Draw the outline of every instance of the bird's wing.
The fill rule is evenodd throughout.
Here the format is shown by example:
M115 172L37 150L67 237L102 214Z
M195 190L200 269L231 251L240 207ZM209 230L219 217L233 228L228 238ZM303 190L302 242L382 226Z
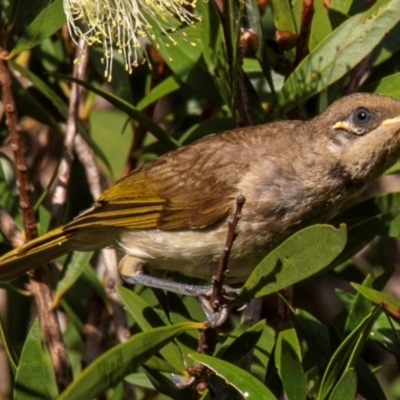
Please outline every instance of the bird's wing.
M120 181L104 192L94 207L79 216L67 226L68 228L105 226L122 227L133 229L147 229L158 228L164 230L187 229L197 229L206 227L222 219L231 209L235 195L235 186L241 172L245 172L248 167L248 160L243 156L236 157L233 163L231 146L238 146L233 143L217 143L212 139L202 140L194 145L176 150L174 156L166 155L146 165Z

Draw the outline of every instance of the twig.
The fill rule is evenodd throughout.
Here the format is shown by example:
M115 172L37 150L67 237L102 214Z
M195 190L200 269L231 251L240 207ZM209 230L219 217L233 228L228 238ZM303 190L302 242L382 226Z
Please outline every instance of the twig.
M243 56L240 56L240 52L244 52L243 46L238 39L236 49L232 48L232 46L227 46L227 55L230 67L231 81L231 87L234 94L234 106L237 111L240 118L240 125L245 126L252 125L253 123L251 115L251 108L244 79L244 74L242 67ZM227 43L231 43L231 38L229 37L232 33L229 27L230 23L226 15L225 8L223 0L213 0L216 6L220 15L220 19L226 42ZM234 52L238 56L234 59ZM233 89L236 84L236 90ZM236 23L242 23L240 21Z
M29 288L35 299L41 327L44 334L46 344L49 350L54 368L57 384L60 392L72 381L72 374L65 346L58 321L56 312L52 307L53 301L51 291L51 287L48 270L42 266L31 272ZM2 84L2 96L5 108L6 123L8 127L10 135L11 147L14 154L14 160L16 168L17 181L20 197L20 203L23 219L26 239L30 240L37 237L37 230L35 216L29 195L30 185L23 153L19 132L20 132L14 99L12 94L10 73L5 59L8 54L1 42L0 44L0 80Z
M345 90L343 95L348 95L357 92L362 84L367 79L370 66L371 59L374 52L372 52L364 58L352 71L350 78L350 81Z
M294 68L302 61L309 52L308 44L311 30L311 26L314 13L314 7L313 0L303 0L303 7L301 15L301 26L297 44L296 54L294 64Z
M70 178L71 168L74 157L74 148L77 129L78 114L81 98L81 92L80 87L76 82L71 82L71 91L69 103L69 111L66 128L66 133L64 141L64 155L59 165L52 200L51 210L52 218L50 224L51 227L55 227L61 224L66 201L68 183ZM77 58L80 58L80 62L75 64L73 70L73 77L84 80L86 75L88 60L87 51L82 51L85 45L81 38L76 49L77 54Z
M94 361L104 350L104 340L108 325L107 323L108 315L101 299L95 294L91 297L90 312L88 319L84 327L84 332L86 337L85 346L82 363L84 368L85 367Z
M105 288L108 299L112 308L112 317L115 327L115 332L117 339L121 342L125 342L130 336L130 331L127 326L126 313L123 307L120 299L116 292L115 287L117 285L122 285L123 283L117 267L118 262L115 249L107 248L101 250L101 258L106 270Z
M214 353L217 341L217 332L215 328L209 327L202 331L200 335L198 344L197 353L209 355ZM206 366L199 363L195 363L193 367L188 370L188 371L192 377L193 375L195 379L194 383L197 391L204 391L207 387L206 379L206 375L208 370Z
M11 216L6 209L0 206L0 230L5 236L14 248L23 245L24 243L21 232L16 225L14 220Z
M216 4L217 8L221 14L222 16L224 13L224 1L222 0L214 0L215 4Z
M241 216L242 209L245 202L245 196L241 195L237 195L236 204L236 209L233 218L233 220L228 222L229 227L225 244L219 263L217 274L213 279L213 288L210 300L210 303L215 313L219 310L223 299L223 280L228 270L228 262L233 243L237 235L236 228ZM217 341L217 332L215 327L211 326L201 332L199 340L197 352L201 354L211 354L214 352ZM207 369L204 365L196 363L191 372L195 379L196 388L201 388L203 391L206 386L206 377Z
M223 294L222 295L223 279L227 273L228 269L228 262L233 243L237 235L235 232L238 223L240 219L243 206L245 202L245 197L241 194L237 196L236 203L236 209L234 215L233 220L228 222L229 227L227 236L224 248L220 259L217 273L213 280L213 289L210 301L211 305L215 311L219 308Z
M81 162L85 170L86 175L90 191L94 200L96 200L100 195L105 188L102 187L101 180L101 175L95 160L96 156L94 151L87 142L81 135L76 135L74 143L75 150L78 158Z

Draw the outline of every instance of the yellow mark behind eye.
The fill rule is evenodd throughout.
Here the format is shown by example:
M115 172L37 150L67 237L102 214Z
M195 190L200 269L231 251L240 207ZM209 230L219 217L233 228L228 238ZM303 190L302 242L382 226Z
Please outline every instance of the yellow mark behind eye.
M400 116L393 118L384 120L381 124L381 126L386 126L396 123L400 123Z

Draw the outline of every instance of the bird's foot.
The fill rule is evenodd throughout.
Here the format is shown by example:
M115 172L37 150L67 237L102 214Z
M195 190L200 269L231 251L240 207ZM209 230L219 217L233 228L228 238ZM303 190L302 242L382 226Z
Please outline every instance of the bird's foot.
M235 297L239 290L226 285L222 286L223 299L227 301L217 304L212 305L210 299L214 285L193 285L176 282L171 281L151 276L141 273L137 273L129 276L125 275L122 275L123 280L129 284L139 284L152 288L170 291L182 295L194 297L198 299L205 314L210 327L216 327L221 325L226 319L228 315L228 305Z

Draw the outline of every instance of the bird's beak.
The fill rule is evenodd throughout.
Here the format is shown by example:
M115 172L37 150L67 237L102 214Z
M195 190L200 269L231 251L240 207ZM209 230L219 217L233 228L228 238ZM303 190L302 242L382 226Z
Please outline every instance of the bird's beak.
M350 127L347 122L343 121L339 121L333 125L331 129L340 130L338 129L344 130L350 132L352 131Z
M396 123L400 123L400 116L393 118L384 120L381 124L381 126L386 126L391 125Z

